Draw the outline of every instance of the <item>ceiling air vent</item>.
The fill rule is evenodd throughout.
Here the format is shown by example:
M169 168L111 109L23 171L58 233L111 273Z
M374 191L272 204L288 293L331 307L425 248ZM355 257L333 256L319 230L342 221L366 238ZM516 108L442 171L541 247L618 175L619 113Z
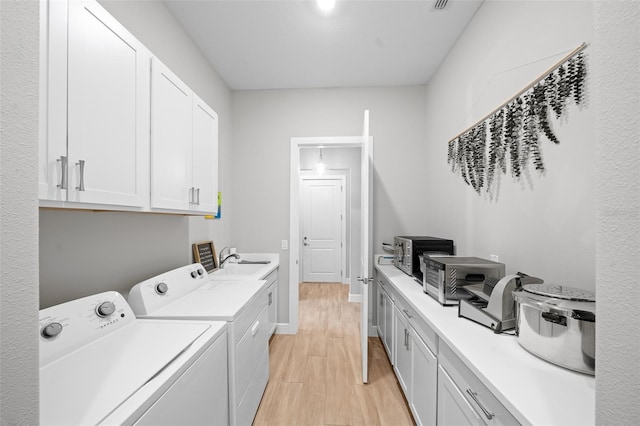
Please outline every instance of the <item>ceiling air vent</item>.
M444 10L446 7L448 3L448 0L435 0L434 3L434 9L437 10Z

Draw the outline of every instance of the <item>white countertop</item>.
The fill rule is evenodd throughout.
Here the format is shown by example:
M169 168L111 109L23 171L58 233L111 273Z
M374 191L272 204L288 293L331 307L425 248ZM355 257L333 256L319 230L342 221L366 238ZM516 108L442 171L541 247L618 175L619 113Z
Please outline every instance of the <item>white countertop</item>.
M416 281L392 265L376 265L376 269L382 273L434 330L442 341L465 363L520 423L535 425L595 425L595 378L590 376L565 369L543 360L529 353L518 344L515 336L504 334L495 334L491 330L464 318L458 318L458 306L444 307L424 292Z

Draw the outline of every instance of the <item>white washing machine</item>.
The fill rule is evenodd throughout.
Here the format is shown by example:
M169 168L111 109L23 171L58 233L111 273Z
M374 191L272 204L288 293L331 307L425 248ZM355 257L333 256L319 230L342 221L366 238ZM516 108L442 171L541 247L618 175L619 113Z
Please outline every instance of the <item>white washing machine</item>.
M39 315L40 335L40 425L184 425L189 424L212 425L228 424L227 369L227 335L225 322L199 321L166 321L137 319L123 296L116 292L105 292L41 310Z
M251 425L256 413L269 377L269 348L270 326L268 310L267 280L249 281L210 281L207 273L201 264L197 263L172 270L137 284L130 291L128 300L133 310L138 318L197 320L227 320L229 373L229 401L230 423L234 425Z

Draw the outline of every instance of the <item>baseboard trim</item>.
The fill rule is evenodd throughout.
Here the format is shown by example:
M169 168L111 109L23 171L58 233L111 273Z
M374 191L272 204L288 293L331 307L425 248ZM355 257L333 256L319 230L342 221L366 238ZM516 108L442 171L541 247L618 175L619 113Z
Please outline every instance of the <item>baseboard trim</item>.
M362 295L360 294L353 294L349 293L349 296L348 301L351 302L361 303L362 301Z
M291 331L291 328L289 323L278 323L276 326L275 334L296 334Z

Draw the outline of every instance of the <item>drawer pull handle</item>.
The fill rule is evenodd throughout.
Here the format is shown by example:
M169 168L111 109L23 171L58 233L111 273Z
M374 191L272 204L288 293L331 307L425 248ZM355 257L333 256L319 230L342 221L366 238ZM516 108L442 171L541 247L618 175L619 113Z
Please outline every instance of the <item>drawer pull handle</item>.
M66 156L62 156L56 161L61 163L61 181L59 185L57 185L58 188L63 189L68 189L68 159Z
M477 393L473 391L470 388L466 390L466 391L480 408L489 421L490 420L495 416L491 413L487 411L477 398Z
M260 323L259 321L255 321L257 322L252 326L251 331L251 335L254 336L255 336L259 328Z
M80 167L79 168L79 184L76 188L76 190L81 191L85 191L84 178L85 160L80 160L75 164Z
M409 312L407 309L403 309L403 311L409 319L413 318L413 317Z

